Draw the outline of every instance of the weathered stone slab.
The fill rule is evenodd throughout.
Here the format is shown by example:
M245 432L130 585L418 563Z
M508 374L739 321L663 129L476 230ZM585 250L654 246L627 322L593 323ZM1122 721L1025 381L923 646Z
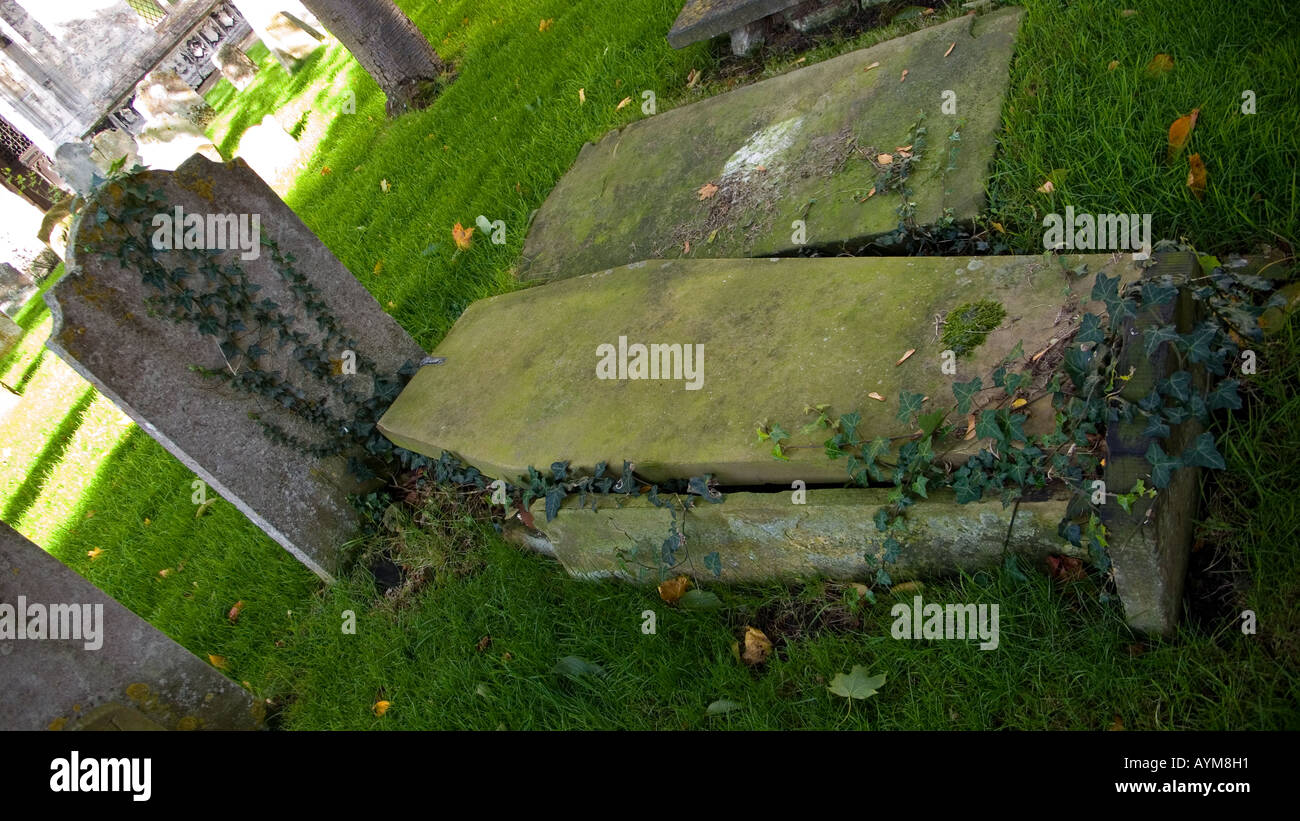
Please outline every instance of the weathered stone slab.
M714 551L720 553L722 582L791 581L816 577L845 580L870 579L876 571L864 557L883 554L885 536L897 537L902 546L887 570L894 582L998 566L1004 561L1005 550L1038 564L1050 554L1086 556L1057 535L1058 522L1066 515L1068 499L1050 496L1019 504L1012 522L1012 509L996 501L957 504L950 493L937 493L910 510L906 530L881 533L871 519L876 510L887 504L888 488L808 490L805 503L793 504L791 493L729 493L721 504L698 502L685 517L682 530L693 561L675 570L704 580L715 578L703 565L702 557ZM536 531L530 533L519 524L507 533L513 541L551 553L575 578L613 578L659 582L657 573L639 573L637 563L627 557L657 555L670 527L670 513L642 498L604 501L596 510L579 507L576 497L568 499L556 517L547 523L542 499L533 506Z
M194 322L172 323L145 302L160 292L136 270L125 270L119 256L121 224L115 219L100 224L97 202L81 212L73 228L67 275L45 296L55 320L47 345L207 483L312 570L328 579L340 544L355 535L355 514L346 496L358 488L345 471L345 455L322 457L272 436L268 424L314 447L335 429L330 424L313 425L284 409L289 397L239 391L219 378L203 376L192 367L236 373L278 374L308 402L321 402L333 419L357 420L357 408L339 397L344 388L361 397L377 395L381 384L394 380L403 363L419 361L424 352L264 182L242 160L218 165L196 155L174 172L143 172L126 183L141 189L161 188L167 214L179 206L186 215L220 214L232 214L258 237L252 218L304 276L325 308L308 313L301 285L295 290L269 247L258 244L256 258L244 259L240 249L221 251L221 266L239 266L257 291L254 299L275 303L264 323L283 313L287 331L303 335L292 344L280 344L272 325L247 326L240 340L245 351L259 338L262 351L253 368L242 353L228 362L214 335L202 334ZM316 357L326 338L319 316L334 320L355 344L327 355L341 366L332 373L317 360L311 371L302 356ZM190 272L183 286L194 290L191 304L230 304L233 297L215 286L222 284ZM140 243L151 243L155 233L151 212L130 228ZM163 251L158 258L168 268L195 264L195 254ZM114 182L103 193L104 202L120 202L123 186ZM346 372L347 349L355 355L359 370ZM242 315L246 327L255 313Z
M924 412L952 407L952 384L979 376L991 387L991 371L1020 343L1026 357L1065 339L1074 328L1098 271L1134 280L1141 272L1128 256L1095 255L1069 258L1070 268L1086 263L1088 275L1072 279L1058 262L1023 256L960 258L908 257L648 261L477 301L462 315L436 352L446 363L421 369L379 422L380 430L398 445L434 457L449 449L488 475L514 481L532 465L542 469L561 459L580 469L632 460L640 476L653 481L711 473L725 486L846 481L844 462L829 460L823 452L824 435L797 436L808 405L828 403L833 414L862 412L861 433L905 439L913 429L897 419L900 390L925 394ZM680 379L601 379L597 371L601 345L619 346L638 344L703 346L702 370L695 390L685 355ZM966 303L984 299L1000 302L1007 316L968 357L956 359L955 374L943 374L938 321ZM788 461L778 461L755 438L756 419L781 423L793 436ZM1049 395L1028 405L1028 432L1048 432L1055 426ZM963 461L981 443L973 440L950 452L952 461Z
M693 43L726 33L773 14L801 4L804 0L687 0L666 37L673 48L682 48Z
M520 276L527 279L558 279L647 258L684 256L719 258L791 254L807 247L854 250L898 228L901 196L886 185L892 165L906 161L899 147L914 152L909 180L917 225L934 224L950 209L956 220L971 220L981 211L1021 9L1009 8L979 17L965 17L639 121L586 146L538 212L526 240ZM924 150L910 134L922 117L927 132ZM955 115L942 112L946 91L955 102ZM701 198L705 185L718 186L712 196ZM960 143L949 141L961 120ZM792 223L803 220L803 237Z
M6 525L0 527L0 730L89 729L257 729L262 723L264 708L250 693L189 652ZM59 636L74 635L78 638L48 638L58 621ZM38 612L42 616L41 639L35 638Z

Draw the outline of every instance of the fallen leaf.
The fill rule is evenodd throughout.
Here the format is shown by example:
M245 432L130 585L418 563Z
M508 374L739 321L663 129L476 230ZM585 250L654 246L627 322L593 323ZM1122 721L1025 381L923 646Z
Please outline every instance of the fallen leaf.
M1120 12L1121 16L1128 17L1138 14L1138 11L1134 9L1125 9Z
M146 526L150 525L151 521L151 519L147 517L143 519L143 524Z
M706 709L706 715L711 716L720 715L739 708L743 705L738 703L726 700L716 700L708 705Z
M485 635L480 638L476 645L478 652L482 652L486 650L488 646L492 643L492 637L489 635Z
M1055 190L1055 186L1051 180L1048 180L1036 190L1040 193L1051 193Z
M722 607L722 601L712 592L694 589L686 591L678 603L683 609L692 610L714 610Z
M881 64L877 61L865 67L864 67L863 71L869 71L878 67Z
M630 96L624 98L620 101L616 107L616 111L620 110L631 103L632 99Z
M1171 160L1184 148L1194 128L1199 115L1199 108L1194 108L1190 114L1178 118L1171 125L1168 132L1168 138L1169 148L1168 155Z
M884 683L886 679L885 675L869 676L866 668L859 665L854 665L849 674L837 673L832 679L827 689L833 694L852 699L865 699L875 694Z
M553 18L549 18L540 20L539 25L539 32L544 32L550 29L553 22Z
M332 173L332 168L328 166L323 166L320 171L321 175L327 175Z
M772 643L762 631L750 626L746 626L744 638L744 649L741 657L744 662L751 666L761 665L766 661L772 650Z
M897 367L904 362L916 352L916 349L913 348L906 351L897 361L895 366Z
M380 184L381 191L385 193L389 192L391 187L389 183L386 179L381 179Z
M555 666L552 671L574 680L579 680L589 677L602 677L606 675L606 671L599 665L579 657L570 655L560 659Z
M585 104L586 100L585 92L585 88L580 88L578 91L578 96L581 104Z
M936 10L931 7L927 7L922 10L921 14L924 16L928 16L934 14Z
M97 547L87 552L87 556L92 560L98 558L103 552L102 548Z
M1108 727L1108 731L1123 731L1125 728L1120 715L1115 713L1112 724Z
M910 581L891 586L890 592L896 596L902 593L906 593L916 591L923 591L924 587L923 583L918 581Z
M658 592L662 600L670 604L675 604L684 595L690 582L689 576L684 575L680 575L674 578L666 580L658 586Z
M909 73L909 69L904 69L901 74L900 79L900 83L904 81Z
M1056 580L1063 583L1082 580L1087 577L1079 558L1064 556L1055 556L1049 555L1047 559L1049 570L1049 575Z
M166 578L172 572L170 568L165 568L165 569L158 571L158 575L163 578Z
M452 236L456 246L460 250L467 250L471 247L472 237L475 228L464 228L461 223L457 222L452 229Z
M1189 156L1189 173L1186 184L1199 201L1203 199L1206 187L1206 169L1201 159L1199 154L1193 154Z
M245 605L243 601L239 600L233 605L228 614L228 619L232 624L237 622L241 612Z
M806 61L807 57L806 56L800 58L795 61L794 61L793 65L798 65L803 63Z
M1161 75L1173 69L1174 62L1171 56L1167 54L1161 53L1155 55L1146 67L1145 71L1148 76L1152 77Z
M698 191L698 197L700 201L713 197L719 189L718 186L710 182L702 186Z
M375 703L371 709L376 717L382 717L388 710L391 705L391 702L386 700L382 700Z
M944 54L945 58L949 56L955 48L956 43L954 41L947 50Z
M854 591L859 599L866 598L870 590L865 584L857 583L852 583L849 585Z
M1024 406L1029 403L1027 399L1022 398L1018 398L1012 401L1011 408L1016 409Z
M377 261L374 267L373 272L374 275L378 275L382 273L384 267L384 263L382 259Z
M205 501L197 507L195 515L196 519L201 517L216 503L217 499L215 497Z
M1055 339L1050 344L1035 354L1031 358L1031 362L1036 362L1044 356L1051 348L1054 343L1055 345Z
M1108 71L1113 71L1118 68L1120 64L1118 60L1112 60L1108 65Z
M882 402L886 401L884 396L876 392L872 392L868 394L869 398Z
M992 222L991 226L1001 234L1005 234L1006 231L1003 225L997 222Z
M976 425L977 423L975 415L973 413L968 416L968 428L963 440L968 441L976 438Z
M754 169L758 172L762 173L766 173L768 169L765 165L759 165Z
M689 240L685 240L683 248L683 254L687 256L690 252L690 244Z
M876 194L876 188L874 186L868 191L867 195L867 198L870 198Z
M223 656L213 654L209 654L208 659L213 666L223 670L228 668L228 664L227 659Z
M886 153L882 153L877 156L877 163L881 165L888 165L893 163L893 155Z
M690 70L687 76L687 88L693 88L698 82L701 76L701 72L694 68Z
M521 501L516 500L516 509L522 523L527 527L531 529L535 527L535 521L533 515L525 508L523 506Z

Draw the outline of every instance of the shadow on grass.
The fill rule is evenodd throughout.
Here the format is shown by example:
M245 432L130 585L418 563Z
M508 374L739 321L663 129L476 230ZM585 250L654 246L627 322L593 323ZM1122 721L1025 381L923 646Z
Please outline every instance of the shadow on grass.
M0 517L4 522L17 523L32 506L44 486L50 470L61 461L73 437L84 421L84 414L96 397L93 388L86 388L75 403L71 406L30 467L24 481L17 491L8 500Z
M239 92L234 101L240 106L229 124L227 132L218 146L223 157L233 157L245 131L252 127L260 124L266 114L275 115L284 102L298 95L321 76L317 71L328 58L330 49L327 45L316 49L302 61L285 80L283 68L273 61L260 67L257 84Z

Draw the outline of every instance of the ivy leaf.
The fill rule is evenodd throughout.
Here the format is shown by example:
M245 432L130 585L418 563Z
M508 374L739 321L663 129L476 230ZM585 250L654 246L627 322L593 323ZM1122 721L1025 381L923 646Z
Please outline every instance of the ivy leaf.
M929 437L932 435L942 422L947 413L941 410L918 416L918 425L924 436Z
M886 564L895 562L899 555L902 545L898 540L891 536L885 539L883 543L884 550L882 560Z
M1101 318L1098 316L1089 312L1083 315L1081 324L1076 338L1081 343L1085 343L1100 344L1104 339L1104 333L1101 327Z
M1082 386L1093 355L1091 351L1085 351L1076 345L1068 348L1064 358L1064 365L1067 373L1076 387Z
M1141 296L1143 305L1149 307L1165 304L1173 300L1177 293L1177 287L1171 284L1162 283L1154 280L1146 280L1141 287Z
M545 496L546 502L545 506L546 518L548 522L553 520L558 514L561 504L566 496L566 492L562 486L554 486L547 490Z
M1198 436L1190 446L1184 450L1181 458L1183 463L1188 466L1196 466L1219 470L1226 469L1226 464L1223 458L1216 448L1213 433L1205 432Z
M1217 385L1213 391L1206 398L1206 403L1209 410L1217 410L1225 408L1234 410L1242 408L1242 403L1237 390L1239 382L1234 379L1225 379Z
M918 476L913 482L911 488L912 492L924 498L928 498L926 490L928 479L924 476Z
M1014 581L1023 583L1028 581L1027 577L1019 568L1017 558L1014 553L1008 553L1003 565L1003 571Z
M1162 394L1184 403L1189 400L1192 390L1192 376L1190 372L1184 371L1177 371L1167 379L1161 381L1160 388Z
M841 432L847 442L855 441L856 437L856 429L861 420L861 415L857 412L840 415L840 422Z
M958 504L964 504L981 500L983 493L983 487L974 477L978 475L970 472L963 474L960 470L952 486L955 495L955 499Z
M917 393L911 393L905 390L900 392L899 401L900 408L897 417L898 421L905 422L909 421L912 415L920 411L925 394Z
M719 551L712 551L704 556L704 566L716 577L720 577L722 573L722 566Z
M1202 363L1211 359L1214 352L1214 344L1219 334L1218 328L1211 322L1206 322L1198 326L1186 341L1189 360L1194 363Z
M877 570L875 580L876 584L887 587L892 586L892 579L886 570L882 567Z
M1148 418L1148 423L1142 434L1143 438L1168 438L1171 434L1170 426L1158 415L1153 415Z
M1109 308L1111 303L1119 301L1119 288L1120 276L1108 277L1103 273L1098 273L1091 294L1091 300L1106 303Z
M854 665L849 674L837 673L832 679L828 689L831 693L845 698L862 700L876 694L886 681L886 675L869 676L866 668L859 665Z
M1158 442L1152 442L1145 455L1146 460L1151 464L1151 476L1153 486L1159 489L1167 488L1172 476L1172 471L1183 466L1182 460L1176 457L1168 456Z
M985 409L977 419L976 428L976 436L980 438L993 438L1001 444L1005 441L1004 433L999 422L999 411L992 409Z
M952 390L957 403L958 414L965 415L969 413L974 396L982 389L982 381L980 377L976 377L968 383L957 382L953 383Z
M1151 326L1143 330L1145 351L1148 358L1152 357L1162 343L1178 341L1180 337L1173 325Z
M882 507L877 510L873 518L874 523L878 531L885 532L888 528L890 519L889 514L887 509Z
M683 594L678 601L679 606L684 609L702 611L720 609L723 605L718 596L712 592L693 589Z

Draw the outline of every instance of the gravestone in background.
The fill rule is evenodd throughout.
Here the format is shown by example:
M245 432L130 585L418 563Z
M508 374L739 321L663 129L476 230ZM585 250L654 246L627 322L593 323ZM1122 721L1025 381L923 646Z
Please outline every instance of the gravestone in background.
M174 70L160 69L152 72L137 84L133 107L143 116L144 125L137 137L139 154L143 164L156 169L174 169L196 152L215 160L222 158L202 130L212 113L211 107Z
M22 306L35 294L37 287L32 277L6 262L0 264L0 312L7 318L13 317Z
M356 518L346 496L359 490L342 456L316 457L304 447L287 445L268 432L267 423L308 444L320 444L323 430L284 410L279 399L237 390L218 378L197 373L192 366L252 375L279 373L306 402L324 401L323 408L337 419L358 418L338 397L343 389L369 397L382 380L395 380L404 362L421 360L422 350L272 190L240 159L221 165L195 155L174 172L145 171L123 184L144 189L162 188L167 214L179 205L184 213L258 216L262 232L297 260L293 265L308 285L292 286L269 248L261 245L256 259L243 260L239 250L221 252L221 265L239 266L258 290L253 298L276 303L272 310L292 316L288 329L303 336L298 341L280 346L275 331L260 326L264 351L254 368L241 358L229 363L216 340L190 323L175 323L154 314L145 302L160 291L143 283L141 270L125 270L117 255L121 228L112 220L100 222L97 202L81 212L74 226L67 275L45 296L55 320L47 345L214 489L317 574L329 579L340 544L355 535ZM327 352L339 367L309 371L300 351L324 344L319 315L333 317L351 339L356 362L374 362L372 371L345 372L346 352ZM326 310L310 315L304 309L305 287L313 288ZM193 305L208 299L196 274L184 286L195 289ZM164 267L186 263L194 257L163 252ZM102 195L111 203L122 197L122 183L109 184ZM150 238L154 228L134 226ZM174 491L190 495L189 486Z
M243 90L252 82L258 70L257 65L241 50L235 44L227 42L214 53L213 60L225 78L238 90Z
M861 8L880 4L887 0L687 0L666 37L673 48L682 48L695 42L730 33L733 54L746 56L763 43L771 27L779 21L802 33L808 33L835 21Z
M728 258L788 255L809 249L855 253L898 228L906 189L917 226L933 225L947 216L969 223L982 212L990 164L1001 127L1001 106L1022 9L1008 8L979 17L964 17L635 122L585 146L538 211L526 238L520 275L524 279L556 279L657 257ZM926 128L923 147L913 127Z
M9 618L15 637L0 631L0 730L91 729L254 729L261 727L265 707L246 690L160 632L7 525L0 523L0 608L6 605L14 610L0 613L0 619ZM80 639L17 638L17 621L32 622L16 613L21 601L27 611L35 604L45 614L60 613L60 631L72 627L61 619L65 610L54 611L51 605L73 606L79 622L88 611L97 649L88 649L85 632Z

